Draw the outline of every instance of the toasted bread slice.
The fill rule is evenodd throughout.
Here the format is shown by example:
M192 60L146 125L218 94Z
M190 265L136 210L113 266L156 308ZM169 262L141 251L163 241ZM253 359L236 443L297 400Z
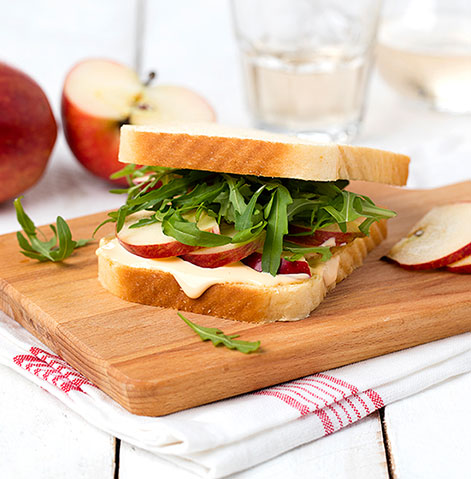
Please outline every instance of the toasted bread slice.
M119 158L121 162L145 165L202 170L238 174L320 181L331 181L339 179L371 181L395 185L405 185L407 181L409 158L405 155L369 148L348 145L320 144L290 136L270 133L258 130L230 128L215 124L193 124L163 122L157 127L124 125L121 129L121 136Z
M353 270L361 265L366 255L386 237L386 220L371 225L370 236L356 239L349 244L338 249L331 260L335 263L336 275L331 280L326 278L324 263L313 269L311 277L303 281L266 288L242 283L230 283L216 284L210 287L199 298L193 299L188 297L171 274L153 269L129 266L108 256L105 249L101 248L97 251L99 266L99 279L102 285L112 293L124 300L220 317L235 320L254 323L264 323L278 320L291 321L305 318L320 304L328 291L334 288L336 284L348 276Z

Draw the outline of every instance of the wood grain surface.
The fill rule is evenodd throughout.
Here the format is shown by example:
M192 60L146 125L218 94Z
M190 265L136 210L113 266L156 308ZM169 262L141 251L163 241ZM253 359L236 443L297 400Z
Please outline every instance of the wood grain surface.
M378 260L432 206L459 200L471 200L471 181L439 189L414 191L363 183L352 184L352 190L372 196L377 203L397 210L398 217L389 222L389 238L369 256L364 265L338 286L309 318L298 322L252 325L187 313L188 317L202 325L219 327L227 334L239 334L243 340L262 340L261 352L245 355L203 342L177 316L175 311L125 302L104 290L97 281L96 244L80 249L63 264L39 263L21 256L14 234L0 236L0 307L128 410L139 415L162 415L243 393L310 374L471 330L471 277L442 271L410 272ZM105 217L103 213L70 220L74 238L90 237L94 227Z

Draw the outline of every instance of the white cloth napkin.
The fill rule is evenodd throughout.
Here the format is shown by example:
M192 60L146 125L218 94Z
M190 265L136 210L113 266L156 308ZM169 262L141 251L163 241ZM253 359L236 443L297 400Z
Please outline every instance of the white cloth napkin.
M246 469L300 445L332 433L366 416L379 408L457 375L471 371L471 333L464 334L317 374L245 395L158 418L136 416L125 410L10 318L0 312L0 363L10 367L48 391L93 425L123 440L156 454L165 459L204 477L219 478Z

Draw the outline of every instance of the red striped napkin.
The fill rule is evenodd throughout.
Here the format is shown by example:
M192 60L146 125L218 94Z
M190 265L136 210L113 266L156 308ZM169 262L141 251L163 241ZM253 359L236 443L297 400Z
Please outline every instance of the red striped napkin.
M296 447L332 433L361 419L387 404L413 394L456 375L471 371L471 332L314 375L234 398L157 418L135 416L125 410L59 357L50 351L14 321L0 312L0 363L12 368L48 391L92 424L123 440L149 451L178 466L204 477L219 478L248 468L279 455Z

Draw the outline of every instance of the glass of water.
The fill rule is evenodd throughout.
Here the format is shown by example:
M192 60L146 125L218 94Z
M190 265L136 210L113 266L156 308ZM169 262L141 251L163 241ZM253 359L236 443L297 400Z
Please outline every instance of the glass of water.
M297 134L319 141L347 142L355 136L361 124L373 54L381 0L232 0L232 9L236 36L241 52L249 109L257 127L277 131Z
M389 0L386 4L379 36L377 61L379 70L385 81L399 92L409 97L421 100L436 110L454 113L471 113L471 0Z

